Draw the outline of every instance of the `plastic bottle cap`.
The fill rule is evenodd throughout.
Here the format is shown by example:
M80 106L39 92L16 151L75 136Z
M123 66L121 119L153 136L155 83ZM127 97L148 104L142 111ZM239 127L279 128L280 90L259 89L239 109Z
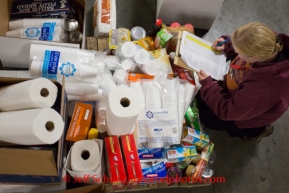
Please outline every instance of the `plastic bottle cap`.
M92 128L89 130L88 139L91 139L99 137L98 136L98 130L96 128Z
M170 26L170 27L175 28L181 27L181 25L177 22L173 22Z
M161 19L157 19L156 21L156 25L159 26L163 25L162 24L162 20Z
M146 32L144 28L137 26L135 28L134 26L131 30L131 36L133 40L138 40L146 36Z

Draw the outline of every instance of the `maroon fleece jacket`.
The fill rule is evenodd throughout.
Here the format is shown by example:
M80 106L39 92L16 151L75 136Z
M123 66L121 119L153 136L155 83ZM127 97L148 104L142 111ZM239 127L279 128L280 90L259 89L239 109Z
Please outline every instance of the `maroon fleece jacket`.
M243 78L242 82L239 83L237 91L233 96L222 87L217 81L213 81L211 77L208 77L200 82L201 86L200 93L202 98L216 115L222 120L234 121L239 128L255 128L267 125L275 121L282 116L289 106L289 38L287 35L281 34L281 38L283 42L283 50L277 56L277 61L273 61L269 63L254 63L252 66ZM231 42L226 42L224 50L226 54L236 54L232 46Z

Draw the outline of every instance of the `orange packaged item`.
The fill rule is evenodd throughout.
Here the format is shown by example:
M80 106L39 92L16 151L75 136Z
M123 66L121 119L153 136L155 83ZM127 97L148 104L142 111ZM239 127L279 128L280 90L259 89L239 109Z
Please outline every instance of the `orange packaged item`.
M82 140L85 140L87 137L88 131L89 131L92 118L92 112L93 114L92 108L93 108L91 104L87 104L80 102L76 102L74 110L69 127L66 137L66 140L74 142Z
M109 182L111 183L113 191L114 190L121 190L125 188L126 183L127 179L125 170L124 165L121 149L119 142L118 136L112 136L110 137L105 137L104 140L104 145L106 150L106 154L107 166L109 177Z
M131 82L137 82L141 80L142 79L152 79L155 77L150 75L145 74L135 73L129 73L128 76L128 81Z

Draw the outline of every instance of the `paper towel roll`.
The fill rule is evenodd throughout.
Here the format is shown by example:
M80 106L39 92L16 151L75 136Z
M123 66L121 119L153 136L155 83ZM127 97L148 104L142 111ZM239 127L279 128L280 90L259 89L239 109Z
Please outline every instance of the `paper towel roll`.
M114 90L109 94L108 103L106 114L106 118L107 130L109 135L123 135L132 133L134 126L136 120L141 109L140 100L137 92L132 88L127 87L127 88L123 87L125 88L117 88Z
M100 161L101 157L99 149L99 147L96 141L92 140L82 140L74 143L74 144L71 148L71 167L73 171L80 171L78 172L85 171L96 171L100 165Z
M126 84L128 73L125 69L119 68L118 70L117 68L114 72L113 77L114 81L118 84Z
M43 108L39 109L33 109L17 111L7 112L0 112L0 141L17 144L24 145L34 145L53 144L58 141L63 133L64 127L64 123L60 115L54 109L48 108Z
M94 84L78 83L74 83L68 82L65 84L65 88L67 95L91 95L98 94L98 90L99 88L98 84Z
M32 76L35 77L45 77L45 78L57 80L57 81L62 82L62 78L65 77L66 81L69 82L80 82L93 83L97 82L97 69L94 68L85 64L80 63L64 62L55 63L55 68L52 73L52 70L49 65L45 64L44 61L37 60L33 60L31 63L30 71Z
M60 52L59 53L59 61L82 62L85 62L94 61L95 57L95 54L86 50L82 50L74 48L65 47L55 46L46 45L36 44L31 44L30 51L30 61L35 60L43 60L45 59L45 55L48 57L52 51Z
M55 102L57 95L58 89L56 85L48 79L42 78L37 78L12 85L5 87L0 88L0 111L10 111L27 109L38 108L42 108L51 107Z
M136 90L139 96L141 103L141 108L144 109L145 107L145 99L141 84L139 83L141 82L131 82L130 85L130 87Z

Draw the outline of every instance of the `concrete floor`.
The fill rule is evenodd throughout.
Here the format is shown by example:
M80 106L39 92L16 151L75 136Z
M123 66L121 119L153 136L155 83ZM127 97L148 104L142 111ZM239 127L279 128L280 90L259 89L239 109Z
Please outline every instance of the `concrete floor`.
M289 124L289 112L286 112L275 124L275 132L269 137L264 139L257 145L248 144L237 138L230 138L226 133L222 132L208 131L212 140L215 144L215 151L217 156L217 160L214 164L215 170L215 176L226 177L226 183L220 184L214 184L210 186L190 189L179 188L162 190L150 190L149 192L159 193L163 192L176 193L196 192L199 193L241 193L245 192L254 193L281 193L289 192L289 186L287 181L289 178L289 173L288 162L289 156L287 148L289 144L289 134L288 130ZM276 31L289 34L289 0L225 0L221 11L218 15L209 31L197 30L196 34L209 41L211 41L223 34L231 34L235 29L244 24L253 21L258 21L266 24ZM117 26L131 28L137 25L149 29L154 22L155 18L156 0L117 0Z

